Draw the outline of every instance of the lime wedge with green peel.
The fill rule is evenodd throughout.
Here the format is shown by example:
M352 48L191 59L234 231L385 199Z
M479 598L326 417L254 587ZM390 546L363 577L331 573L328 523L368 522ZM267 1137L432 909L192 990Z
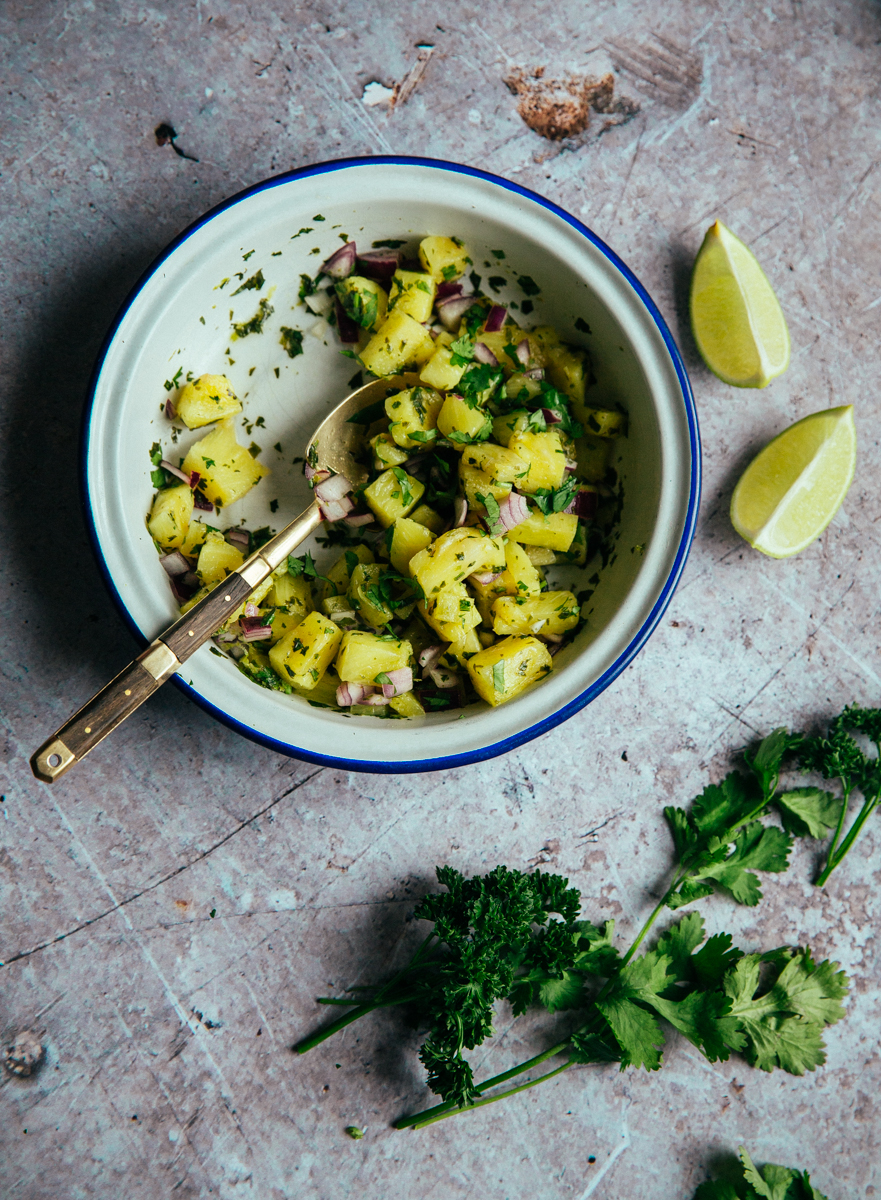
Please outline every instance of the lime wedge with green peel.
M856 435L852 406L843 406L815 413L790 426L771 441L750 464L736 486L732 497L730 513L735 530L754 548L771 557L784 558L798 553L820 536L841 505L853 479L856 459Z
M785 319L772 287L751 250L720 222L716 221L709 229L696 259L691 281L690 310L693 334L701 355L709 369L725 382L738 387L762 388L788 368L790 357L790 339Z

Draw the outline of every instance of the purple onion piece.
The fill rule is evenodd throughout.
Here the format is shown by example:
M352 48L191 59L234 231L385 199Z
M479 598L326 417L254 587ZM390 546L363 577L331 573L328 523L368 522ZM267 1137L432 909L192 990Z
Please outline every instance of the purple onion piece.
M166 401L165 406L165 414L166 418L173 421L177 416L177 410L170 396Z
M544 369L537 367L528 370L524 373L526 378L536 381L540 381L544 379Z
M341 341L346 344L355 344L359 341L360 331L359 327L356 322L351 319L343 308L338 298L334 300L337 323L337 327Z
M478 361L484 364L496 367L499 365L498 360L490 348L483 343L478 341L475 346L474 353L474 358Z
M191 489L195 491L202 477L199 472L193 471L190 476L190 485Z
M499 514L498 521L504 532L508 532L527 519L529 510L526 498L516 492L512 491L499 506Z
M178 550L176 550L163 556L160 560L161 565L168 575L173 578L184 575L190 571L190 564L186 557Z
M413 684L413 676L411 667L407 667L394 670L386 673L388 681L382 685L383 695L387 700L412 690Z
M454 529L464 525L468 515L468 504L466 498L458 495L454 500Z
M426 672L431 670L444 652L444 646L440 644L428 647L419 654L418 660L420 665Z
M488 586L492 583L501 578L502 572L494 573L485 572L481 573L476 573L468 578L481 586Z
M507 314L507 308L499 305L493 305L490 310L485 323L484 328L486 332L498 332L503 328Z
M352 527L360 527L371 524L375 521L375 515L371 512L365 513L349 513L344 519L345 523Z
M231 543L238 543L246 547L250 546L250 535L248 531L240 528L226 530L225 536L226 540Z
M168 460L162 459L159 466L189 486L191 479L190 475L172 464Z
M542 413L544 417L546 424L550 426L562 423L563 418L557 410L546 408L542 408Z
M458 684L459 678L457 674L443 668L433 667L426 671L434 683L436 687L442 690L456 688Z
M389 249L380 249L366 252L357 256L357 265L359 273L368 278L381 283L386 283L390 282L399 265L400 252Z
M437 285L436 294L436 301L439 302L449 298L461 296L463 293L463 285L461 281L446 281Z
M249 642L266 640L270 637L272 632L271 627L267 626L256 625L242 632L243 641Z
M457 329L463 314L476 303L476 298L463 296L450 298L437 306L437 311L441 322L447 330L453 331Z
M319 507L322 515L325 520L331 522L339 521L345 519L354 507L354 502L347 496L342 499L326 502L319 502Z
M528 338L523 338L517 345L516 350L516 354L519 361L523 366L528 366L530 355L530 348Z
M598 503L598 493L589 488L580 488L570 504L564 511L575 515L582 519L592 519L596 514Z
M318 482L314 487L315 496L321 501L326 502L339 501L354 489L351 483L343 474L336 474Z
M209 512L214 512L214 505L206 498L202 492L197 490L193 492L194 503L194 507L199 510Z
M357 254L355 242L347 242L324 262L320 271L334 279L343 279L350 275L354 270Z

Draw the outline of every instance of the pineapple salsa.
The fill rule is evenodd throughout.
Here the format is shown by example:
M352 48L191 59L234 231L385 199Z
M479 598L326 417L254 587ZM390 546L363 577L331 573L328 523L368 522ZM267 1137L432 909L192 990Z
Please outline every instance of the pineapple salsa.
M394 247L361 253L347 241L300 290L314 312L324 311L350 356L377 378L415 371L418 381L362 413L369 481L356 491L344 477L320 470L312 448L304 468L326 520L322 544L335 550L323 575L309 553L293 557L261 585L216 635L216 642L257 685L305 697L310 703L358 715L413 717L482 700L493 706L507 702L552 671L554 655L585 623L577 596L548 584L545 569L556 562L583 566L595 556L616 516L612 442L627 431L625 414L585 406L590 369L587 351L565 344L552 327L521 328L508 309L481 294L467 249L458 239L431 235L420 242L417 261L404 261ZM242 497L268 472L236 438L234 417L243 409L226 376L207 374L186 383L165 411L191 429L212 426L176 467L153 446L155 496L147 524L184 613L273 534L271 530L219 529L193 513L218 511Z

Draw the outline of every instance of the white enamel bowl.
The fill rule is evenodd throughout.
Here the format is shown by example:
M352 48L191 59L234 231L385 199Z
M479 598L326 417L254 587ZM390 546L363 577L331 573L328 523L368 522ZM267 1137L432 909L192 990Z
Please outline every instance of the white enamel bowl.
M437 769L490 758L545 732L592 701L631 661L662 616L683 568L698 514L700 453L696 415L686 374L672 337L647 293L614 253L568 213L519 186L473 169L439 161L410 158L372 158L328 163L268 180L228 200L187 229L144 275L125 304L98 360L86 415L83 453L86 499L94 545L109 587L133 630L146 643L177 617L175 604L144 522L151 502L149 449L155 440L170 450L171 425L160 412L175 372L227 372L244 403L250 430L240 429L240 440L257 442L272 474L222 517L224 522L279 528L305 506L309 496L299 463L308 435L347 392L356 365L340 354L335 335L311 336L310 327L324 327L297 302L300 274L312 274L346 234L364 248L379 239L402 238L412 243L431 232L463 238L480 275L509 279L499 298L524 300L516 279L528 275L541 289L527 323L550 324L590 351L597 380L591 403L621 402L629 414L629 436L620 442L618 469L625 487L617 551L596 582L589 623L574 643L555 658L555 672L523 696L494 710L482 705L412 721L349 717L258 687L204 645L175 679L187 695L238 732L283 753L348 769L387 772ZM238 322L249 319L270 290L273 311L262 334L231 342L230 311ZM306 330L304 355L290 360L278 341L280 325ZM260 267L267 281L261 291L231 292ZM183 432L174 452L181 452L206 431ZM583 576L575 589L591 586Z

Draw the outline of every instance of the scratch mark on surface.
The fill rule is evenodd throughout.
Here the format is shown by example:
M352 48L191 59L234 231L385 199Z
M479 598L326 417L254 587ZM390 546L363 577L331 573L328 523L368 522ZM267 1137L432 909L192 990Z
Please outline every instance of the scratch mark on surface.
M622 1103L622 1112L620 1140L615 1149L611 1152L606 1161L581 1195L580 1200L587 1200L595 1191L606 1175L611 1169L619 1156L631 1147L631 1136L627 1120L627 1113L632 1101L628 1096Z
M91 926L176 877L213 853L241 831L273 808L284 799L318 776L325 768L320 768L299 781L257 812L242 822L217 842L194 858L128 897L118 901L109 888L109 884L105 884L105 889L113 899L113 904L101 913L77 925L71 929L29 949L18 953L0 963L0 967L5 967L39 952L64 940L76 933ZM60 808L55 805L57 811L64 821L70 833L83 848L84 856L92 862L84 845L80 842ZM132 931L136 932L126 916L126 922ZM98 868L93 866L97 874Z

